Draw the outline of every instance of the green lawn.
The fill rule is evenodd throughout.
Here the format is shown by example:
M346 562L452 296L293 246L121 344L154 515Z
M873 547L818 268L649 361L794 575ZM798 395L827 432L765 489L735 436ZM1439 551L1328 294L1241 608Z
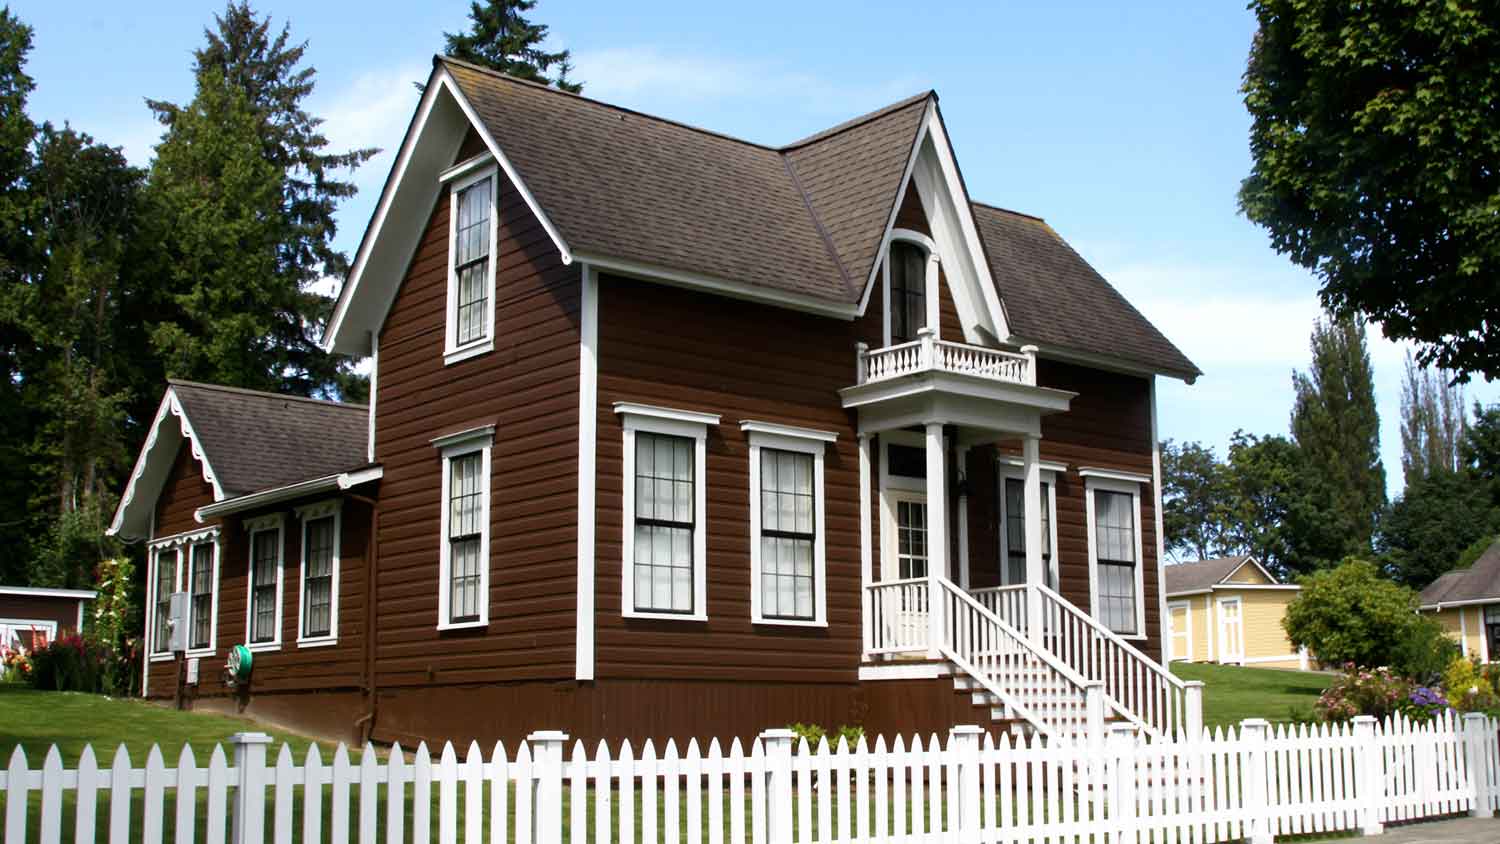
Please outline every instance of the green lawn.
M1243 719L1259 717L1274 722L1291 720L1292 711L1309 714L1320 693L1332 683L1334 676L1323 673L1177 662L1171 665L1172 672L1183 680L1198 680L1204 682L1204 723L1208 727L1236 725Z

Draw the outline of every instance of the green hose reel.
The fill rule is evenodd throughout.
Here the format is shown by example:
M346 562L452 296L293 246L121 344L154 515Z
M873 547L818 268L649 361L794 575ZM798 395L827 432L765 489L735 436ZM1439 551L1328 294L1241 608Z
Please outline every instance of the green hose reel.
M225 684L232 687L248 684L253 665L253 654L246 645L240 644L231 648L229 652L224 673Z

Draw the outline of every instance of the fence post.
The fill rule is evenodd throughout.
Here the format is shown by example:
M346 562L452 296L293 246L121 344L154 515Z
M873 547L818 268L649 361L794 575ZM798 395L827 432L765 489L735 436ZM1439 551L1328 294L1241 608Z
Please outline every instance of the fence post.
M1104 690L1104 680L1086 681L1084 686L1085 708L1085 740L1092 756L1102 751L1106 736Z
M1195 743L1201 740L1204 728L1203 721L1203 705L1204 681L1184 681L1184 721L1183 728L1189 741Z
M229 739L234 749L236 784L232 822L233 844L260 844L266 840L264 825L266 754L272 737L262 732L243 732L233 734Z
M533 753L533 775L536 791L533 818L533 831L535 844L562 844L562 765L563 747L568 737L565 732L550 730L533 732L527 738ZM526 799L518 794L516 799Z
M1246 838L1249 844L1272 844L1274 837L1268 790L1268 761L1266 745L1270 725L1267 720L1259 718L1241 720L1240 731L1243 764L1242 777L1243 811L1245 815Z
M1470 813L1470 817L1483 818L1494 817L1493 800L1490 790L1490 773L1488 763L1487 745L1495 742L1495 737L1490 731L1490 720L1486 714L1474 712L1464 714L1462 719L1465 754L1474 803Z
M1110 825L1119 835L1113 840L1121 844L1136 844L1138 840L1136 793L1137 768L1136 761L1137 732L1135 725L1128 723L1115 723L1110 726L1107 744L1112 773L1108 781L1109 794L1106 800L1110 813Z
M1376 744L1376 718L1362 714L1353 718L1356 779L1356 793L1358 800L1362 835L1378 835L1383 833L1383 824L1380 819L1380 810L1384 800L1384 778L1383 749Z
M766 808L766 817L768 828L768 844L790 844L793 840L793 822L794 815L793 796L792 745L795 735L791 730L783 728L765 730L759 735L765 751L765 756L770 783L768 791L769 804ZM811 795L804 795L804 799L809 799Z
M951 770L959 771L959 805L950 809L950 827L957 820L958 827L950 831L962 841L977 840L979 836L981 812L980 766L981 762L979 755L980 739L984 732L982 728L971 724L951 727L948 745L955 764Z

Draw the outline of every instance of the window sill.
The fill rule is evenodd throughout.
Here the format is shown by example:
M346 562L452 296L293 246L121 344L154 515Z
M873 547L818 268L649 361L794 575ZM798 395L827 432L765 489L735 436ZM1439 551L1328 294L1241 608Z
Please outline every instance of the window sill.
M185 658L210 658L214 657L216 653L216 649L212 648L202 648L204 649L190 650L185 653Z
M154 663L167 662L175 660L175 655L170 652L165 653L157 653L149 656L149 661Z
M445 351L444 360L444 365L448 366L493 351L494 347L493 339L489 339L469 345Z
M709 619L706 614L689 614L656 612L631 610L622 612L622 617L633 619L697 622L705 622Z
M440 623L435 627L439 632L453 630L473 629L486 627L488 624L488 619L480 619L475 621L455 622Z
M759 626L773 626L815 628L828 628L827 620L810 620L767 618L752 618L752 624Z
M273 642L263 642L244 645L250 652L255 653L279 651L281 648L281 644L278 640Z
M338 641L336 637L318 637L316 638L300 639L296 642L296 646L300 649L305 648L310 648L327 647L337 645Z

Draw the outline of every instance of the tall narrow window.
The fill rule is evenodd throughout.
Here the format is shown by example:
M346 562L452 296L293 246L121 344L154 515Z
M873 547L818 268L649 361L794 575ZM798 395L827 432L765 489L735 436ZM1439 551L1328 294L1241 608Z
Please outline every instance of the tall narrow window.
M189 647L195 650L212 647L213 596L213 571L215 546L213 542L200 542L192 546L189 583L190 628Z
M760 450L761 512L760 546L761 564L761 611L766 618L809 620L814 618L815 577L814 564L815 527L815 501L813 479L814 455L764 448Z
M450 195L450 243L447 328L445 362L452 363L492 348L495 283L495 171L491 169L453 183Z
M281 531L279 526L252 532L250 578L250 620L249 641L251 645L264 644L274 644L279 641L278 616L277 612L281 561Z
M480 620L481 602L481 552L483 525L487 515L482 505L484 500L482 453L474 452L450 459L448 536L450 565L449 580L449 622L454 623L474 622Z
M1139 597L1137 587L1137 550L1135 496L1129 493L1095 488L1093 495L1093 526L1095 558L1097 575L1097 600L1096 617L1111 630L1122 635L1134 635L1140 632L1138 626Z
M635 502L634 609L638 611L691 614L694 610L694 571L695 489L694 442L691 438L640 432L635 437Z
M1007 477L1004 481L1004 508L1005 573L1004 582L1008 585L1026 584L1025 507L1024 482L1021 478ZM1044 581L1049 588L1057 589L1054 568L1052 563L1051 500L1050 483L1042 482L1040 486L1042 554Z
M156 556L156 577L154 598L153 653L168 653L170 646L170 597L177 585L178 550L174 548L159 550Z
M890 309L891 343L901 343L916 339L918 330L927 325L926 254L920 247L907 242L896 241L891 244L889 260L890 282Z
M1492 605L1484 607L1485 634L1487 638L1488 652L1488 657L1490 661L1500 660L1500 606Z
M306 519L304 526L304 556L302 636L305 640L332 636L333 631L334 577L337 517L332 515Z
M928 564L926 505L923 501L897 500L897 556L899 567L899 578L904 579L923 578L927 576Z

